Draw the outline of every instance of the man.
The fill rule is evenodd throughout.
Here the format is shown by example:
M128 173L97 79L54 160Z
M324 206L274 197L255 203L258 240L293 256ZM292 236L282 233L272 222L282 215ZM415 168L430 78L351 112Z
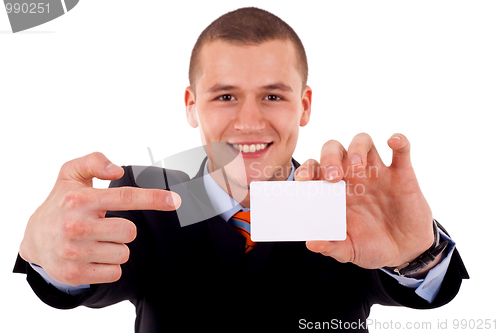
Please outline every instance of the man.
M408 140L401 134L394 135L387 141L394 154L391 166L384 166L368 134L356 135L347 150L334 140L323 145L320 162L308 160L301 167L292 157L298 138L299 127L307 125L311 113L312 90L307 84L307 59L300 39L288 25L272 14L255 8L243 8L227 14L214 21L200 36L192 52L190 68L190 84L185 93L187 120L192 127L199 127L208 156L193 181L183 172L153 168L117 167L101 154L96 153L65 163L52 192L29 220L14 271L25 273L32 288L45 303L58 308L72 308L77 306L102 307L128 299L137 309L136 332L163 332L169 329L218 328L275 328L284 331L316 327L315 323L345 323L339 328L366 332L366 321L372 304L401 305L416 308L431 308L446 304L454 297L467 273L453 242L433 220L431 211L419 187L410 162ZM337 242L313 241L306 242L252 243L231 225L236 213L250 209L248 187L251 181L304 180L324 180L336 182L343 179L352 187L363 186L363 195L352 193L347 196L347 240ZM112 180L109 190L92 189L92 177ZM226 151L242 157L243 171L227 163ZM151 186L140 186L144 177Z

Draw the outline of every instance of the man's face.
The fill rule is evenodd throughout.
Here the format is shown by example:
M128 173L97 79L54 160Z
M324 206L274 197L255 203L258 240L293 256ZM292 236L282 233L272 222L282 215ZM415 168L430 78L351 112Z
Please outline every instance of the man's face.
M274 40L258 45L236 45L221 41L212 42L203 46L200 53L200 74L196 82L196 92L187 87L185 98L188 121L192 127L201 126L202 140L204 144L214 142L223 143L227 149L237 153L241 150L247 176L243 177L235 170L226 170L229 182L246 189L252 180L285 180L289 174L292 154L296 146L300 126L304 126L309 122L311 99L311 88L302 89L302 80L298 70L296 50L290 41ZM221 166L216 164L218 159L214 157L215 169ZM196 111L188 106L196 103Z

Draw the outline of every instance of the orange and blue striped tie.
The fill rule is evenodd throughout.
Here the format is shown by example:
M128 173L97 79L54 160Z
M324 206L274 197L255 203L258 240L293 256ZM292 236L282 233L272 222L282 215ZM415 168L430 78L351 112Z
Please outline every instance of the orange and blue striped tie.
M228 222L231 225L241 234L246 237L245 253L247 253L255 247L256 243L252 241L250 235L251 231L250 226L250 211L245 212L241 211L231 217Z

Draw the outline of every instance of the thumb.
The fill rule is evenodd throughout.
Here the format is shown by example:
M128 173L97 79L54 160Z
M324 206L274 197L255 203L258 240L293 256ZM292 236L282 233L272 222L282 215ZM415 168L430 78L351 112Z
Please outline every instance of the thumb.
M114 164L103 154L99 152L95 152L88 155L67 162L63 165L59 174L59 179L68 180L76 180L84 183L90 186L92 185L92 178L95 177L102 180L113 180L121 178L123 176L124 172L123 168Z
M307 241L306 246L310 251L323 254L323 255L331 257L342 263L353 262L354 258L353 254L352 247L348 246L348 240L344 241Z

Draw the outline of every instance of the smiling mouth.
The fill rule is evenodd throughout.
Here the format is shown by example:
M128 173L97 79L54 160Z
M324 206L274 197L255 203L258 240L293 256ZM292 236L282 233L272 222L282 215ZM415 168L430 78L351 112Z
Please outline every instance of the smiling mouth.
M260 151L265 149L273 143L267 143L247 144L236 144L228 142L229 145L238 150L245 153L252 153Z

